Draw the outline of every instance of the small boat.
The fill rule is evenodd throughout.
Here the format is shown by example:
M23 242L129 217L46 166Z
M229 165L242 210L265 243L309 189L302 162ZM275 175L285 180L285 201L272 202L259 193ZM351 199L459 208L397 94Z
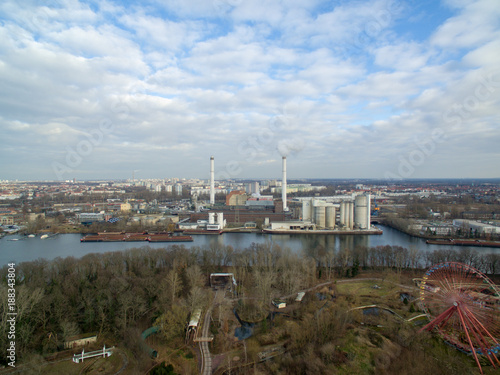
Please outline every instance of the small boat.
M42 240L47 238L50 236L46 234L43 235L39 238L42 239Z
M29 234L28 237L30 238L34 238L35 236L35 234Z

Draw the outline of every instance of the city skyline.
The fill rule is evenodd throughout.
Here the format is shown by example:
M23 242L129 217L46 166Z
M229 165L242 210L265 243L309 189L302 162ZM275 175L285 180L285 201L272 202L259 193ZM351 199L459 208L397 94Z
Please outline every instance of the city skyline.
M359 1L263 2L247 0L173 1L166 5L152 0L137 4L108 1L51 0L44 5L34 0L21 5L9 0L0 4L2 42L0 46L0 180L76 180L179 177L209 179L209 157L215 156L215 179L281 178L281 156L288 156L288 178L351 178L374 179L441 178L499 178L500 58L500 11L495 1Z

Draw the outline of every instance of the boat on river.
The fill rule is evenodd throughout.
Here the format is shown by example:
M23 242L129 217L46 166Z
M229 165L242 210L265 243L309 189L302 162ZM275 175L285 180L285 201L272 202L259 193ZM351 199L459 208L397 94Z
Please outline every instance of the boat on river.
M105 233L100 233L91 235L87 235L81 238L79 242L119 242L123 241L128 242L190 242L194 239L190 236L172 235L168 233L158 233L154 234L142 233L107 233L103 232Z
M467 240L451 239L438 239L434 240L427 240L426 242L427 244L442 245L468 246L489 247L500 247L500 241L477 240L473 240L471 239Z

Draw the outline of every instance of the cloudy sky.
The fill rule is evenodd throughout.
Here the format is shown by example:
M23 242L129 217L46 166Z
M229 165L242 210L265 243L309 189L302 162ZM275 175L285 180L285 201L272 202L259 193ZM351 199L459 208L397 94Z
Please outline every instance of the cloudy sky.
M500 177L500 8L497 0L405 0L333 1L309 0L150 0L140 1L56 0L2 0L0 7L0 179L47 180L114 178L142 178L187 177L209 178L209 156L215 156L217 178L279 178L281 171L281 156L287 155L289 178L403 178Z

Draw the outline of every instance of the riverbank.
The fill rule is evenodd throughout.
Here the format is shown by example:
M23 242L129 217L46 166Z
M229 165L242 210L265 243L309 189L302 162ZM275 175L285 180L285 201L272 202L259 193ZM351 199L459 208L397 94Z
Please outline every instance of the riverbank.
M408 222L404 225L395 225L393 221L381 218L378 221L380 224L391 228L412 237L416 238L425 239L427 244L446 245L475 246L499 247L495 244L500 243L500 241L490 240L484 237L482 238L463 238L451 236L422 234L418 231L407 229L411 224L408 220L404 219L398 219L401 220L405 220ZM486 242L494 244L493 246L485 245L477 245L473 242L477 242L481 243ZM464 244L460 244L461 241Z

